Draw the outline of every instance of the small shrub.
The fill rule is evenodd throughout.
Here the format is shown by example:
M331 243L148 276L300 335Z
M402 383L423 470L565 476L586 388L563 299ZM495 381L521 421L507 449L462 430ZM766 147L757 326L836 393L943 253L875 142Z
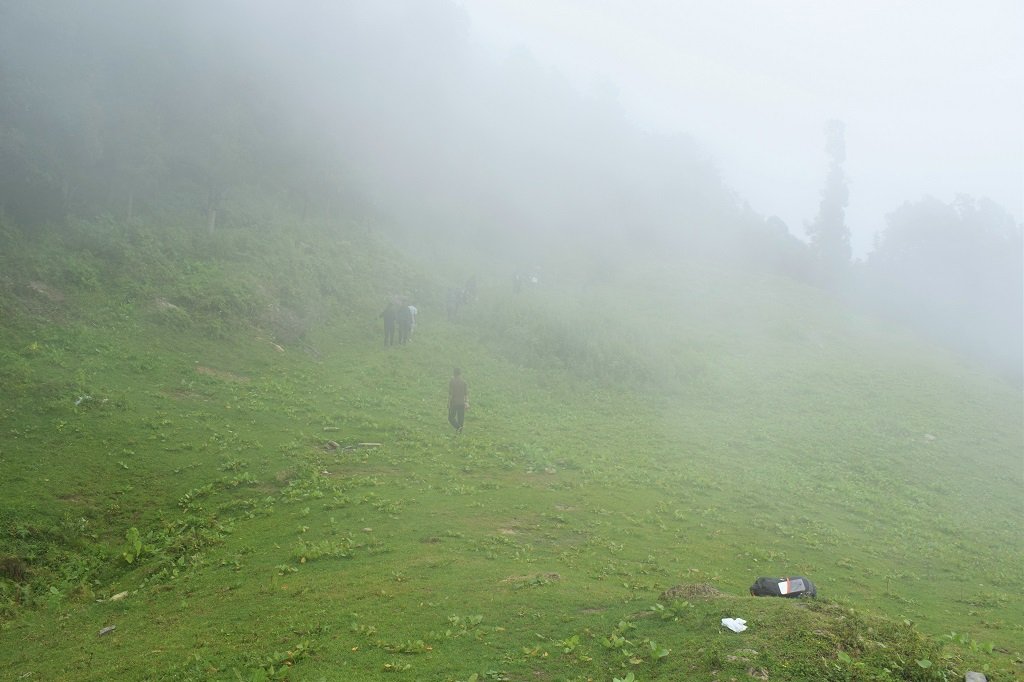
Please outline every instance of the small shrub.
M28 574L28 567L24 560L16 557L6 557L0 560L0 577L5 578L17 583L22 583L26 582Z

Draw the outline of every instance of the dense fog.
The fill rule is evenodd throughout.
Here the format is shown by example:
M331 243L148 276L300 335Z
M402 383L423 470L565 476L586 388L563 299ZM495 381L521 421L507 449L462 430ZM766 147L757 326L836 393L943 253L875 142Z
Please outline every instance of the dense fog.
M1021 196L1024 99L1020 45L1024 6L1005 0L983 0L969 4L938 0L925 11L911 0L876 3L823 3L799 0L781 5L748 0L707 3L606 0L459 0L470 12L475 32L488 42L502 46L526 45L543 61L553 63L582 89L613 86L628 117L651 130L691 132L714 157L728 183L760 213L777 215L798 232L813 215L825 167L817 134L824 120L841 119L846 125L851 200L847 214L854 257L863 257L872 247L872 235L885 227L884 215L905 200L931 194L949 202L961 193L991 197L1020 220L1024 209Z
M695 258L793 278L921 329L1019 379L1021 372L1022 254L1020 217L985 196L905 196L879 216L875 247L862 258L853 258L847 215L858 194L846 168L854 139L841 107L803 132L820 151L803 226L764 214L725 179L709 145L695 133L644 124L618 93L635 103L643 89L611 79L588 88L525 46L495 45L474 21L474 8L443 0L379 2L141 2L136 0L4 2L0 11L0 220L25 232L101 215L128 221L187 220L209 229L266 229L293 221L367 226L437 251L455 240L492 258L518 262L570 252L601 260L639 254L681 262Z

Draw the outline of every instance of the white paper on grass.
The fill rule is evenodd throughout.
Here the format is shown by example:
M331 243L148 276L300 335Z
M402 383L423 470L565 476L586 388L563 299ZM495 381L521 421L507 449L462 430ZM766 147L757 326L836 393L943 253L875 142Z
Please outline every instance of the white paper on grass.
M806 587L803 580L799 578L790 580L790 579L781 580L779 583L780 594L785 595L792 593L805 591Z
M721 621L722 625L737 633L742 632L747 629L746 622L743 618L723 618Z

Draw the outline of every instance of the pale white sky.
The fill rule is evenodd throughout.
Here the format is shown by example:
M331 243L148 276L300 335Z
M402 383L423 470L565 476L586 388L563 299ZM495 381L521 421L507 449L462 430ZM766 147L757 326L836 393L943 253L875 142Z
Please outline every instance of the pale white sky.
M1024 192L1024 3L1016 0L850 0L845 2L812 0L457 0L469 13L474 40L502 51L521 45L568 77L583 91L613 82L626 114L639 125L655 131L692 133L719 167L725 179L759 214L780 216L799 237L816 212L827 167L822 126L830 117L845 121L850 202L847 215L856 256L870 251L873 234L884 226L884 216L904 202L929 194L948 202L959 192L992 198L1022 221Z

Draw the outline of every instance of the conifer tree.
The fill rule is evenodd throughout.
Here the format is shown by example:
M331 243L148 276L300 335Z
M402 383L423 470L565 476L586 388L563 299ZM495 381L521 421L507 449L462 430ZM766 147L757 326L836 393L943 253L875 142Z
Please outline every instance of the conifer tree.
M845 210L848 204L849 193L843 166L845 159L845 125L839 120L830 120L825 125L826 151L829 158L829 169L818 213L814 221L806 227L810 240L810 249L816 263L819 277L825 282L833 282L846 272L850 263L851 253L849 228L845 225Z

